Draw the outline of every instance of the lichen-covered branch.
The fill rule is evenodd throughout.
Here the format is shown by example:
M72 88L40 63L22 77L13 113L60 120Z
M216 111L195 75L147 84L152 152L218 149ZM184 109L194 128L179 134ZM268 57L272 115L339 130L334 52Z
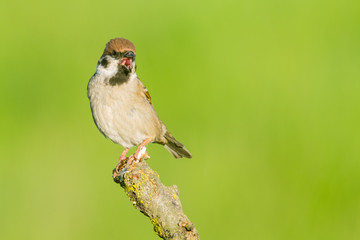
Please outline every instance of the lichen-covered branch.
M181 203L179 197L177 186L164 186L161 182L158 174L149 167L145 160L141 161L121 170L115 179L115 181L123 187L135 207L145 215L149 217L151 222L154 226L154 230L158 236L164 239L195 240L199 239L198 233L194 225L183 212Z

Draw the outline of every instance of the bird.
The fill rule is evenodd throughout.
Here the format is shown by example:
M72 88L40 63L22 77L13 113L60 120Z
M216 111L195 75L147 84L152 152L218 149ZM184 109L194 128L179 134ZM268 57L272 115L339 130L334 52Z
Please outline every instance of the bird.
M175 158L192 158L191 153L186 149L184 145L175 139L170 133L165 125L159 118L155 110L148 90L138 77L136 71L136 50L134 44L130 41L124 38L114 38L107 43L103 52L97 64L95 73L90 79L87 86L87 93L89 100L93 119L99 131L113 142L125 148L119 157L119 161L114 171L114 178L122 166L126 163L139 161L143 158L150 158L146 150L146 145L150 143L155 143L163 145ZM126 155L130 148L137 146L135 153L127 158Z

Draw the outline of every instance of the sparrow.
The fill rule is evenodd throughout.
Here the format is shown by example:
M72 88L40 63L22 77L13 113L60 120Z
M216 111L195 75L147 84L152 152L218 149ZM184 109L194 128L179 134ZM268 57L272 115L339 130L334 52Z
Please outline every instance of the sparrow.
M149 158L146 149L146 145L150 143L157 143L162 145L176 158L192 158L191 153L186 149L184 145L175 139L169 132L164 124L159 118L153 106L149 92L137 76L135 59L136 53L134 44L128 40L123 38L116 38L110 40L106 45L105 49L97 64L95 73L89 81L87 88L87 93L90 103L93 119L98 129L105 137L125 148L119 157L119 161L114 171L114 178L125 162L129 163L134 161L138 161L143 158ZM137 146L135 153L127 158L126 155L130 148Z

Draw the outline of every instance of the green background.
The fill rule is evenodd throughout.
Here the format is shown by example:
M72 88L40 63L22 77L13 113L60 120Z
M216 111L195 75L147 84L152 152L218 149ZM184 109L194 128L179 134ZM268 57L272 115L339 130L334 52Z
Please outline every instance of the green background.
M96 64L108 40L115 37L124 37L132 40L137 49L138 74L151 93L156 110L175 137L187 146L195 158L175 160L161 145L149 145L150 163L166 185L178 185L185 213L195 224L202 239L360 239L360 1L352 1L236 0L210 1L69 1L15 1L0 2L1 37L0 42L1 61L0 100L1 113L0 126L0 239L157 239L149 220L134 208L120 187L112 181L111 173L123 148L102 137L93 123L86 93L87 82L95 71Z

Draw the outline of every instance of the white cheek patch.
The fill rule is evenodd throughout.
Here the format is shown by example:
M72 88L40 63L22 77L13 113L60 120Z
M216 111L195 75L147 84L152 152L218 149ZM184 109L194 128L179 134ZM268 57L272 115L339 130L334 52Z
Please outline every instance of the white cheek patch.
M110 78L114 76L118 71L118 61L116 60L107 58L108 62L109 62L106 67L105 67L100 64L97 67L97 73L102 77L106 78Z

